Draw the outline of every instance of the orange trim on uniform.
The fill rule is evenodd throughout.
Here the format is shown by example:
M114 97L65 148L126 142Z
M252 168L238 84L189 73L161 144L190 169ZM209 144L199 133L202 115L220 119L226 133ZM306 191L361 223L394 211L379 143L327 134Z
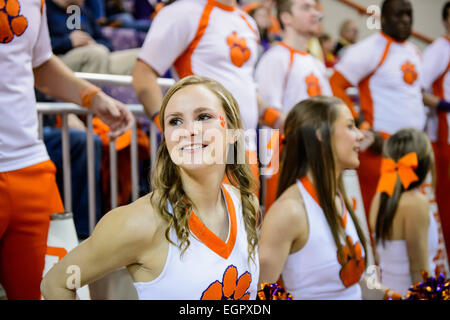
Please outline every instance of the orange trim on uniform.
M388 36L383 33L380 33L387 39L387 43L381 59L376 68L365 78L358 84L360 95L360 99L361 111L364 116L364 121L366 121L373 127L374 114L372 94L370 88L370 80L371 78L385 61L389 51L390 47L393 42L399 42L394 39Z
M43 14L44 4L45 4L45 0L41 0L41 6L40 10L41 16Z
M213 0L209 0L208 3L209 4L219 8L226 11L230 11L231 12L235 10L235 6L229 6Z
M346 90L348 88L353 86L339 71L335 70L329 81L334 96L338 97L338 98L342 99L349 108L354 118L358 118L359 116L358 112L354 109L354 104L351 98L347 95Z
M247 19L244 15L240 13L239 15L246 23L253 33L254 32L259 38L259 34L258 31L254 29ZM258 41L259 43L259 40Z
M227 206L230 226L230 233L226 243L205 226L201 221L195 214L193 210L189 219L189 228L198 239L210 249L223 258L227 259L233 250L235 244L237 232L237 228L236 215L235 209L233 201L231 197L227 191L223 185L222 188L225 198Z
M388 35L381 31L380 30L380 34L389 42L395 42L399 44L403 44L406 43L406 40L403 41L397 40Z
M209 18L212 11L215 5L215 1L208 1L201 16L197 30L193 40L188 47L177 59L174 63L174 66L178 75L180 79L193 74L191 62L192 55L197 46L204 34L207 27L209 23Z
M305 52L294 49L282 41L278 44L290 51L290 58L288 70L285 76L284 82L283 85L283 93L286 89L288 80L293 66L295 56L295 52L296 53L303 55L307 55L310 53L306 52Z
M320 202L315 188L313 184L307 176L303 176L300 180L302 184L308 193L316 202L319 206L320 208ZM344 214L342 218L341 216L341 223L344 228L344 230L347 224L347 212L348 212L346 207L344 204Z
M297 50L291 47L287 44L285 42L281 41L280 43L279 41L279 45L280 45L288 49L289 51L303 55L308 55L309 53L307 51L303 51Z

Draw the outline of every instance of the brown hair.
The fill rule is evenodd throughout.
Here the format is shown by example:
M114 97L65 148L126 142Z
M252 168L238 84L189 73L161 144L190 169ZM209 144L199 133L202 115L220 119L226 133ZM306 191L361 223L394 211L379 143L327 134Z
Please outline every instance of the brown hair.
M165 232L166 240L175 245L169 236L170 229L174 228L180 242L179 247L183 253L190 244L188 239L190 232L188 223L192 210L193 204L183 189L179 168L171 159L163 135L152 174L151 181L153 192L151 196L151 202L153 206L168 224ZM257 234L257 225L259 210L252 200L255 183L247 160L243 163L237 161L237 142L233 144L235 160L231 163L227 161L225 172L231 184L239 189L241 197L243 216L249 248L249 258L252 258L258 241ZM201 85L207 88L218 97L225 112L228 127L234 129L241 129L242 127L238 105L232 95L219 83L209 78L194 76L184 78L172 86L164 97L160 112L160 123L164 133L164 116L167 105L172 96L178 91L188 86L195 85ZM168 211L169 202L173 207L173 215Z
M411 152L416 152L418 160L418 166L414 171L418 177L418 181L411 183L409 187L405 190L398 176L392 197L385 193L381 193L375 231L376 241L381 241L384 245L384 240L389 240L392 229L392 225L402 193L408 190L414 189L422 184L431 169L434 178L434 157L431 145L425 133L414 129L402 129L393 135L385 142L384 149L384 157L389 158L397 162L403 156Z
M312 183L316 189L320 205L323 211L339 253L343 255L341 247L340 236L347 238L341 225L339 213L336 207L335 199L339 191L344 199L345 205L354 223L358 236L365 251L365 258L367 262L366 238L359 224L358 219L347 197L343 184L342 174L336 181L336 174L335 157L332 142L333 125L339 115L339 105L345 104L342 100L332 97L317 96L303 101L293 107L287 116L284 127L285 137L285 145L282 153L281 168L277 196L278 197L298 179L303 177L310 171L313 179ZM319 133L321 139L317 138Z
M284 29L284 26L281 20L281 13L286 12L291 13L291 9L293 4L292 1L293 0L278 0L276 8L277 8L277 17L281 27Z

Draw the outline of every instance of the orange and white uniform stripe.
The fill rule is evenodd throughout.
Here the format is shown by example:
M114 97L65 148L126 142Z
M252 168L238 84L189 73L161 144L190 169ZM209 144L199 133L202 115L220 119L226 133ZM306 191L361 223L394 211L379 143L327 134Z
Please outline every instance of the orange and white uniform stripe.
M270 106L278 109L287 114L297 103L308 98L319 95L327 95L331 97L332 93L326 73L326 68L322 62L307 52L303 52L292 48L284 42L281 42L267 51L261 58L257 66L255 76L258 87L258 95Z
M382 32L379 32L348 48L345 54L335 67L335 73L331 79L331 83L335 95L340 96L336 90L355 85L359 89L361 109L365 119L375 131L392 134L403 128L414 128L420 130L424 130L426 116L421 94L422 84L421 80L422 74L422 63L420 53L414 45L406 41L400 42L395 40Z
M364 250L359 240L354 223L347 211L345 211L342 221L346 235L351 238L350 242L354 248L348 248L343 239L342 240L345 261L338 261L338 251L325 216L319 202L315 188L308 178L304 177L296 182L302 195L305 206L308 223L308 240L302 249L289 255L282 272L282 278L286 290L292 294L295 300L362 300L362 293L359 283L365 269Z
M222 190L226 203L229 216L229 229L226 242L217 237L214 233L207 228L193 212L188 220L191 233L189 237L190 245L182 255L179 248L169 243L168 255L162 273L155 279L149 282L135 282L134 286L136 287L139 299L144 300L243 300L256 299L257 285L259 278L259 264L257 250L252 260L248 259L248 251L247 236L244 223L241 202L234 193L231 186L223 184ZM172 228L170 236L175 243L179 243L176 234Z
M212 0L179 0L160 11L153 22L142 48L139 58L150 66L162 76L172 65L172 70L176 78L182 78L192 74L211 78L218 81L228 89L239 104L240 111L244 129L256 129L258 117L256 94L256 88L253 77L254 69L256 63L259 38L257 26L253 19L237 7L224 5Z

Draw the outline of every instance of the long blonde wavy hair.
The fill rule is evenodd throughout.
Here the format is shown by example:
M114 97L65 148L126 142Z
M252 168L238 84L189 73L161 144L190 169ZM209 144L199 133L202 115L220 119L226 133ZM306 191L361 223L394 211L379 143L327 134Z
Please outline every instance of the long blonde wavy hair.
M193 204L183 189L179 167L170 158L165 139L163 134L156 161L151 176L152 193L150 197L151 204L168 224L165 233L166 239L171 243L178 246L183 254L190 244L189 238L190 230L188 222L192 212ZM234 161L226 161L225 174L232 185L240 190L244 222L247 235L249 259L253 259L258 240L257 224L259 223L259 207L252 200L256 182L253 177L247 159L244 164L237 160L237 154L238 146L236 141L233 145ZM195 85L201 85L207 88L218 97L225 112L228 129L242 129L240 115L237 103L231 94L220 83L208 78L196 76L190 76L184 78L172 86L164 97L160 111L160 123L164 133L164 116L167 105L172 96L178 91L188 86ZM175 243L168 237L172 227L175 231L180 244ZM168 211L168 204L172 205L173 215Z

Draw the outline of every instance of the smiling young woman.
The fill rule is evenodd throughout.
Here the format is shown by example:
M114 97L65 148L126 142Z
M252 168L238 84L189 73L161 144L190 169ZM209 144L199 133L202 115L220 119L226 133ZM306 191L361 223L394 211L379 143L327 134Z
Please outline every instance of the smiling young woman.
M338 98L319 96L301 102L294 106L288 115L285 125L285 134L286 140L282 155L281 170L278 192L278 198L267 213L263 222L259 247L261 269L260 282L275 282L282 276L286 289L296 299L362 299L362 291L359 283L365 268L366 240L355 214L345 194L342 181L342 172L346 169L353 169L359 166L358 154L363 135L356 127L350 109Z
M163 136L152 175L153 192L124 207L117 208L103 217L90 237L67 255L52 269L48 272L41 286L44 297L52 299L75 297L75 292L66 288L66 268L72 265L78 265L81 271L81 286L86 284L115 269L126 266L133 280L139 299L255 299L259 274L259 262L256 250L257 240L258 201L252 192L252 176L248 164L234 161L225 162L228 151L238 148L236 139L227 136L228 129L242 129L238 105L229 92L217 82L206 78L190 76L176 83L168 92L163 101L160 114ZM191 161L196 154L207 155L196 162ZM223 156L209 161L219 150L223 152ZM226 174L231 184L222 184Z

